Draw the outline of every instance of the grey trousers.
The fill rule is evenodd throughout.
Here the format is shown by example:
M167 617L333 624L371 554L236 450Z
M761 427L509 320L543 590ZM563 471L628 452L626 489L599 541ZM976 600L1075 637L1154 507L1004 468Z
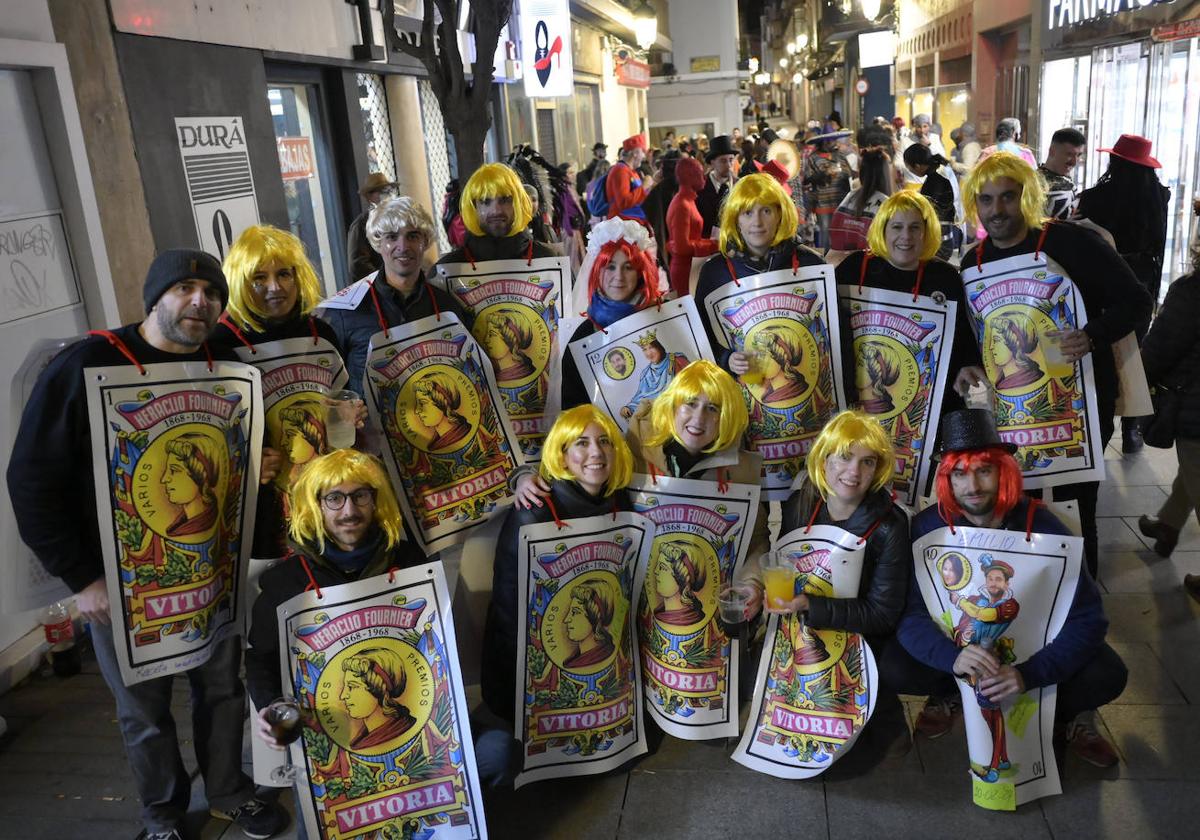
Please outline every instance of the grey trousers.
M1193 512L1200 518L1200 439L1189 439L1177 438L1175 448L1179 464L1178 471L1173 483L1171 493L1160 509L1157 517L1165 524L1176 529L1182 529Z
M114 649L112 627L91 623L91 633L100 669L116 701L119 721L126 752L142 804L142 824L151 834L181 827L190 799L190 781L181 757L171 705L173 677L167 676L128 686L124 685ZM241 639L234 635L216 645L208 662L185 673L190 685L194 748L210 807L228 811L248 801L254 794L253 783L242 770L242 750L245 713L245 691L240 676Z

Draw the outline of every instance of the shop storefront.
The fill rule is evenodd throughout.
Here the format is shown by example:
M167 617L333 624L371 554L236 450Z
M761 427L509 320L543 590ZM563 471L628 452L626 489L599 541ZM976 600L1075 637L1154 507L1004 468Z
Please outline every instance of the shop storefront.
M1092 16L1079 12L1077 18L1064 3L1048 2L1043 11L1043 65L1040 96L1040 157L1044 157L1053 131L1066 125L1081 129L1088 138L1088 151L1075 180L1085 187L1093 185L1103 173L1109 158L1097 149L1111 147L1122 133L1139 134L1153 141L1153 155L1161 162L1160 181L1171 189L1163 293L1168 282L1188 271L1188 241L1195 222L1192 199L1200 190L1200 146L1198 140L1200 116L1200 10L1195 3L1151 3L1134 11L1105 15L1101 9Z
M960 6L909 31L903 31L897 45L894 86L895 94L895 115L903 118L909 126L916 115L926 113L941 129L940 138L945 149L951 151L950 133L967 121L971 105L972 51L972 9L970 3Z

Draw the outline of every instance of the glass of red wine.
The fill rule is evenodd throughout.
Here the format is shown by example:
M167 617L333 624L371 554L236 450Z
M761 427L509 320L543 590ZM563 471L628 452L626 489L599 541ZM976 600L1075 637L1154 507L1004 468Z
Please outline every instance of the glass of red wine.
M293 697L281 697L268 704L264 717L270 728L271 734L278 743L285 746L293 743L301 737L303 729L303 720L300 706ZM291 760L291 754L289 749L287 762L270 770L271 781L282 784L292 784L296 776L296 769Z

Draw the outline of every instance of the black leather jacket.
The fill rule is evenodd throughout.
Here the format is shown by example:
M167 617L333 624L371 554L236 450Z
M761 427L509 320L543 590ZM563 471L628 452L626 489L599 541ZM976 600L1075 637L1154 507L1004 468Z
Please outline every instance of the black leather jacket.
M854 598L836 598L809 596L808 624L819 629L840 629L873 637L889 636L893 633L904 607L912 562L908 520L903 511L892 502L888 490L882 489L868 495L848 519L838 522L832 519L827 505L822 504L814 523L840 527L853 534L862 536L878 523L867 539L864 561L858 596ZM780 536L806 526L819 496L814 485L806 481L784 503Z

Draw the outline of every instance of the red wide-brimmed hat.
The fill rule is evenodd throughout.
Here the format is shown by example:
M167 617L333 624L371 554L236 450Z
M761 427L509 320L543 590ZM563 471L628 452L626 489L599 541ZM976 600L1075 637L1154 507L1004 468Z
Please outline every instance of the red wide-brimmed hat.
M621 147L623 151L630 151L639 148L644 150L648 150L648 140L644 134L637 134L623 140Z
M1160 162L1149 154L1153 145L1149 139L1137 135L1127 134L1122 134L1112 148L1100 148L1098 152L1108 152L1132 163L1155 169L1161 168Z

